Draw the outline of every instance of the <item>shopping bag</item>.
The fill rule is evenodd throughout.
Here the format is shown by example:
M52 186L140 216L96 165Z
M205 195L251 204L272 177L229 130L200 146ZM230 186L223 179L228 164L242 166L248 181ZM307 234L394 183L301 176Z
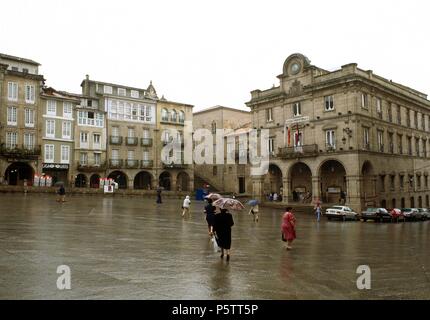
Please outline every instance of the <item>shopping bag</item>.
M214 252L218 252L219 248L218 244L217 243L215 236L212 237L212 242L214 250Z

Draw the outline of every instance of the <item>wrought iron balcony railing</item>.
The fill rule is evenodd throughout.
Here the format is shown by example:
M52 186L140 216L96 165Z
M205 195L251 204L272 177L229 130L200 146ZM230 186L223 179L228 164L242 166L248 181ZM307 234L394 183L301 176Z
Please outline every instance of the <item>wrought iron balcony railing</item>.
M104 162L99 164L93 163L89 163L78 161L77 163L77 167L79 171L86 172L91 172L104 171L106 168L106 163Z
M15 146L6 146L5 144L1 144L3 145L0 145L0 155L11 158L20 159L37 159L41 154L41 149L40 145L36 146L17 145Z
M140 163L140 168L152 168L153 166L153 160L141 160Z
M138 144L138 138L136 137L126 137L126 145L129 146L137 146Z
M123 160L121 159L110 159L109 162L109 168L122 168L123 166Z
M138 168L139 166L139 162L140 161L136 160L127 159L126 162L126 168Z
M153 143L153 139L151 138L141 138L141 146L147 147L151 147Z
M286 158L307 157L313 157L318 155L318 145L316 144L310 144L312 145L307 145L292 147L285 147L279 148L278 156L282 158Z
M121 145L123 140L123 137L121 136L110 136L110 144L115 145Z

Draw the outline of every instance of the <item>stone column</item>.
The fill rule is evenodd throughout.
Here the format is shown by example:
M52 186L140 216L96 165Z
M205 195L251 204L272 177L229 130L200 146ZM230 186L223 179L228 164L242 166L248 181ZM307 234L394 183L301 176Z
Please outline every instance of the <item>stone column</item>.
M289 178L283 178L283 193L282 202L286 204L290 202L291 201L291 197L290 192L291 192L290 187L290 182L291 182Z
M319 176L312 176L312 188L313 202L317 202L316 201L318 198L321 202L321 199L320 184L321 180Z
M170 172L171 176L171 191L177 191L177 175L174 171L174 173Z
M129 190L133 190L134 188L134 179L132 179L128 177L127 176L128 180L128 188ZM88 182L88 186L89 188L89 184Z
M252 182L252 198L255 199L262 201L264 200L263 188L264 178L263 176L253 176L252 178L251 176Z
M361 190L362 178L359 176L346 176L347 188L347 190L346 205L350 207L359 214L362 210L361 197Z

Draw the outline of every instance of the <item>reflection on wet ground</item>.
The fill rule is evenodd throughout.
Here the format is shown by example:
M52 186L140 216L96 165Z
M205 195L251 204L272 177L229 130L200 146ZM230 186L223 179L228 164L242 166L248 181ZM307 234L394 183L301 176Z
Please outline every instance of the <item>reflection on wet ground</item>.
M202 202L193 201L190 218L181 219L181 200L167 200L158 206L153 198L97 197L74 196L64 204L56 203L54 195L35 195L1 194L0 199L0 299L388 299L430 299L430 259L429 254L430 222L390 224L351 222L329 222L324 219L318 224L312 215L298 215L298 238L292 251L284 251L280 237L281 210L261 207L260 222L254 223L246 211L233 214L235 225L233 229L232 256L230 263L220 259L213 249L209 240ZM56 286L58 265L68 265L71 269L71 290L59 291ZM371 269L371 290L358 290L356 269L360 265L368 265Z

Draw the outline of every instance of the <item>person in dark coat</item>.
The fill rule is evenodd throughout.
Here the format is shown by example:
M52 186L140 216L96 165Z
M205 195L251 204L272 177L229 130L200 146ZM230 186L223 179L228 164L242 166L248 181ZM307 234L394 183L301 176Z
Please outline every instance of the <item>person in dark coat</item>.
M213 236L213 229L215 216L215 212L216 208L212 205L213 200L211 199L207 199L208 204L205 207L204 211L206 215L206 219L208 226L208 230L210 238L211 237Z
M59 202L65 202L65 196L66 194L65 189L63 184L62 183L59 187L58 192L57 192L59 196L57 200Z
M160 187L158 190L157 188L157 199L156 203L162 203L161 194L162 191Z
M214 232L215 232L218 245L221 249L221 258L225 257L224 256L224 249L226 252L226 258L228 262L230 259L231 237L231 228L234 224L233 218L231 214L225 209L221 209L221 213L215 215L214 224Z

